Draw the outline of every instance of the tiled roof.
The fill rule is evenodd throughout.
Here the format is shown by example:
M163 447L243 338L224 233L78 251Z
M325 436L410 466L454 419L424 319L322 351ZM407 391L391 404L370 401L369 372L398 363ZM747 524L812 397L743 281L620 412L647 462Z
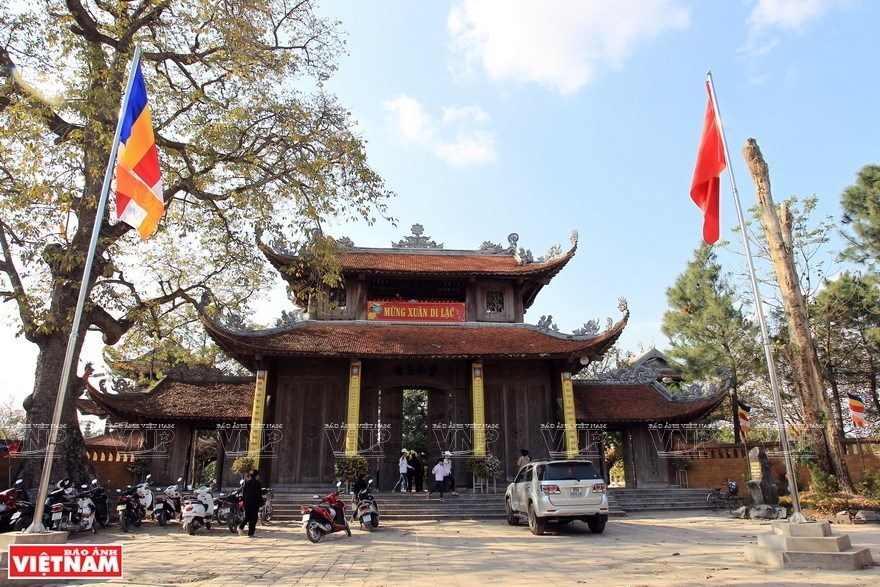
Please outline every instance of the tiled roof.
M578 421L590 423L604 423L689 422L699 419L714 409L727 395L722 392L713 397L686 402L671 401L653 383L626 384L574 381L574 390L575 412Z
M136 429L121 431L115 431L111 433L102 434L94 437L84 439L85 449L105 449L130 450L143 446L143 435L141 431Z
M169 421L174 420L235 421L250 418L255 383L252 377L244 377L215 382L187 382L175 381L167 378L157 383L149 392L109 394L98 391L90 386L88 390L89 396L100 406L114 416L133 422Z
M231 332L204 317L203 322L208 332L221 347L243 362L254 355L365 358L473 358L572 359L601 356L616 342L628 321L628 314L609 330L592 338L556 333L525 324L466 323L462 324L408 324L366 321L308 321L296 323L289 327L253 332Z
M360 273L368 275L403 276L419 276L436 275L465 277L469 276L518 277L548 278L557 274L575 254L576 248L573 248L565 254L548 261L522 264L512 255L493 255L476 252L464 251L411 250L383 249L350 250L340 255L339 259L343 273ZM296 257L274 251L262 244L261 250L276 268L283 269L296 259Z

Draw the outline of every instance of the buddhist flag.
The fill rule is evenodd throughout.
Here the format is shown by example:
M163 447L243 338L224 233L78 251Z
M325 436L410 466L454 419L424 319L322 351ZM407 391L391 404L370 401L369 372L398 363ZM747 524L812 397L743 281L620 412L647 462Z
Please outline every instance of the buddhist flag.
M142 239L146 240L154 231L164 212L161 173L153 131L144 79L138 61L127 106L123 114L119 151L116 166L116 210L117 218L137 229Z
M855 427L859 428L867 426L868 424L865 418L865 404L861 397L857 395L848 393L847 398L852 420Z
M749 415L751 407L744 403L737 401L738 409L738 414L740 426L741 431L747 434L750 429L750 424Z
M710 93L690 193L692 199L704 213L703 238L707 244L713 244L719 239L719 210L720 174L726 167L726 159L719 124L717 120L709 86L707 81L707 89Z

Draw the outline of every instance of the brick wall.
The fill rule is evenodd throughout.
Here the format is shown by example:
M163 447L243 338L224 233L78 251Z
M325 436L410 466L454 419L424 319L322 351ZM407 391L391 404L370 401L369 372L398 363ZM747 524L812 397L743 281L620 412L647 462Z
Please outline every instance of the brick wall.
M99 482L107 488L123 488L127 485L133 483L134 474L126 469L134 457L126 455L118 455L115 449L86 449L87 456L98 476ZM15 478L16 472L21 463L22 459L11 457L3 457L0 461L0 490L10 487Z
M686 473L687 486L693 488L716 488L722 485L726 479L737 480L742 486L748 478L749 468L746 448L743 444L725 443L708 443L701 446L698 453L700 458L690 458L691 467ZM862 440L848 439L844 442L845 460L853 482L858 482L865 470L875 476L880 469L880 437ZM795 464L799 490L807 490L810 477L808 465L803 464ZM782 458L770 457L773 479L779 482L785 478L785 464ZM766 451L771 454L781 451L777 443L761 443ZM748 449L753 449L757 445L749 444Z

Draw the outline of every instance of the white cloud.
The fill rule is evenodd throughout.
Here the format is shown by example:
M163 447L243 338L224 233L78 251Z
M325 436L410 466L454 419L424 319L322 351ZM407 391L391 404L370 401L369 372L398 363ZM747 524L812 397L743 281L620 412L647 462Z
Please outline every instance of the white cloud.
M389 116L389 122L406 144L417 144L448 164L458 167L490 163L497 159L495 134L483 126L490 121L489 115L476 105L456 105L442 107L442 119L438 122L426 112L418 101L405 95L401 95L384 103Z
M819 18L827 9L829 5L828 0L757 0L756 5L749 17L748 21L753 31L774 28L792 30L801 32L806 24Z
M392 124L407 142L423 143L429 141L433 134L432 123L423 110L420 103L416 100L405 95L400 95L389 101L385 102L385 106Z
M473 130L457 136L455 142L441 142L434 146L434 153L445 162L456 167L465 167L470 165L491 163L497 159L494 134L480 130Z
M539 2L511 2L504 0L459 0L450 11L446 25L452 37L452 48L465 67L470 68L476 63L480 64L491 79L540 84L562 94L574 93L591 81L597 70L604 66L618 67L638 48L669 29L688 27L690 13L676 0L543 0Z
M821 19L824 14L833 8L844 5L847 0L754 0L755 5L747 20L749 27L749 34L745 46L740 50L752 56L760 56L767 53L780 44L779 39L773 36L773 31L804 33L810 24Z

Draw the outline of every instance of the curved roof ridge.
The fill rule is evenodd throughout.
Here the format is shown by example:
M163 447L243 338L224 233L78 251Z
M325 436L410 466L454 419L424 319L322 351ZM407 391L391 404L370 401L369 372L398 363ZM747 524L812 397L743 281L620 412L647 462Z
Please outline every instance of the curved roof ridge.
M224 332L231 335L246 337L263 337L275 334L279 334L313 326L335 326L372 327L379 328L395 326L405 326L415 328L446 328L450 329L465 328L495 328L526 329L539 333L565 340L584 341L599 339L610 333L621 332L628 322L629 311L609 329L595 334L581 334L565 333L528 323L492 322L415 322L383 320L304 320L282 325L255 330L246 330L232 329L204 315L200 317L204 325L210 329Z

